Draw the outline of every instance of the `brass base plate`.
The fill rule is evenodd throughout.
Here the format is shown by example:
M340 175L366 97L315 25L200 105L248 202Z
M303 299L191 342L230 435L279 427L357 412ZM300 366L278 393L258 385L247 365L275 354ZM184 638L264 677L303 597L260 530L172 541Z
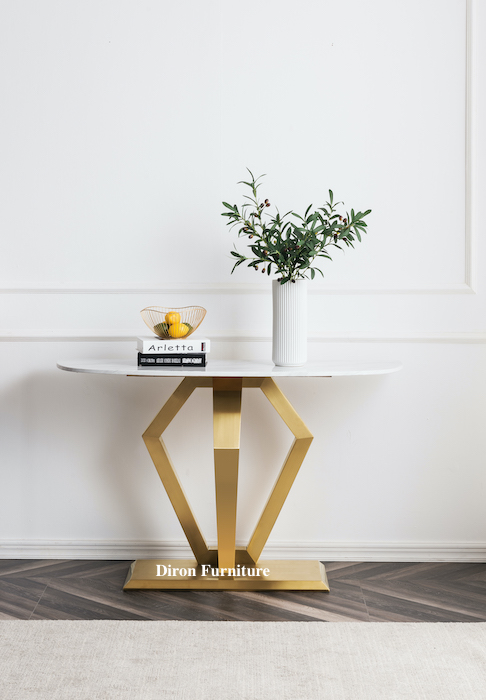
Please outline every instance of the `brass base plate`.
M137 560L132 563L123 590L138 589L185 589L226 590L313 590L330 591L324 565L317 561L289 560L272 560L260 561L250 567L239 566L235 570L238 575L228 577L226 570L222 576L216 566L201 567L195 559L168 559Z

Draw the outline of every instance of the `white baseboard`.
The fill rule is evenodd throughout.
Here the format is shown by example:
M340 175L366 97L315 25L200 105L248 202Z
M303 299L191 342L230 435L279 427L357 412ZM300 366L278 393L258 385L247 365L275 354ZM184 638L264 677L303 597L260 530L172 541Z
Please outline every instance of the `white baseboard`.
M275 559L315 559L324 561L425 562L434 561L457 562L486 562L486 543L368 542L281 542L268 544L263 553L262 558ZM187 558L192 556L188 545L183 542L153 542L129 540L98 540L94 541L46 540L2 540L0 544L0 559L54 559L95 560L127 560L145 558L159 559L166 558ZM214 547L216 542L208 545Z

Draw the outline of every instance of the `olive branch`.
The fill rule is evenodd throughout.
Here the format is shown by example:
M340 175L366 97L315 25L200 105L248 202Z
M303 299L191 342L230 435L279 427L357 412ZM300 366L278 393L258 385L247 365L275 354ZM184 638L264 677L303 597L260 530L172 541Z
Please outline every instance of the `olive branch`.
M251 195L243 195L248 201L239 208L224 201L223 206L228 210L221 214L229 219L227 223L232 228L238 225L238 237L246 237L250 240L249 247L253 255L249 257L241 254L236 249L230 252L236 260L231 273L240 265L246 262L248 266L267 274L276 273L281 284L305 278L314 279L317 270L324 277L322 270L314 264L318 257L332 260L328 248L333 247L343 250L342 245L353 248L355 240L362 242L361 234L366 232L367 224L362 220L372 211L356 212L352 208L349 213L338 213L337 206L345 204L341 202L334 203L333 191L329 190L329 202L313 211L310 204L303 216L291 211L281 216L278 210L272 215L266 211L271 205L268 199L260 200L258 192L263 174L256 179L248 168L251 181L242 181L238 183L250 187ZM287 217L295 217L296 222Z

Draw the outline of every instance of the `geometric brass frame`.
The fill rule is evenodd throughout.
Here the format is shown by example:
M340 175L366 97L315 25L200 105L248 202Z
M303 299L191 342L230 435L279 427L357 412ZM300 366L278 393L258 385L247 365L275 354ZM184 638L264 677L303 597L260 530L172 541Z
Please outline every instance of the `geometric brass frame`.
M183 379L144 433L143 438L194 555L195 560L137 560L131 565L124 588L194 588L239 590L298 589L329 590L323 565L315 561L260 561L260 556L312 441L313 436L272 378L189 377ZM260 388L291 431L295 438L248 544L245 548L236 547L236 515L242 388ZM218 548L208 547L181 485L162 437L165 430L196 388L213 388L213 428ZM240 567L259 567L270 571L268 576L202 576L203 565L228 571ZM157 576L157 565L196 571L194 576L178 575L167 577Z

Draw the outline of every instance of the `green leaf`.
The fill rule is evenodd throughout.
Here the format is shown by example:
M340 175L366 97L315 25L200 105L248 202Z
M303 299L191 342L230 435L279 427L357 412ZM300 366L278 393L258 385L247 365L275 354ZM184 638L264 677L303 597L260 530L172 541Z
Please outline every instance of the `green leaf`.
M244 259L240 259L242 260L237 261L233 267L231 271L231 275L233 272L236 268L237 267L244 262Z

